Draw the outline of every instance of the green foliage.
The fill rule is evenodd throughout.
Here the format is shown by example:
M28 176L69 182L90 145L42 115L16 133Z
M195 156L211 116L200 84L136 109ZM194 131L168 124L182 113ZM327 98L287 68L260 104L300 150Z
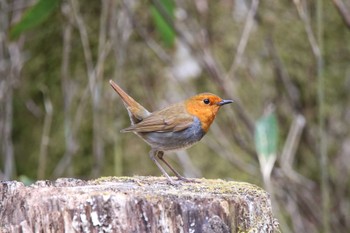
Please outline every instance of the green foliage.
M158 9L156 6L152 4L150 8L151 15L155 24L156 28L160 35L165 45L169 47L173 46L175 38L175 33L171 25L169 25L168 21L164 18L162 14L162 10L166 11L163 13L167 14L172 20L174 18L174 14L175 4L172 0L164 0L159 2L162 6L162 9Z
M274 112L267 113L256 122L255 129L255 144L258 155L260 166L261 172L263 176L265 183L269 182L271 173L275 163L277 155L278 131L278 126L276 117Z
M28 186L34 183L36 181L32 179L25 175L20 175L19 177L19 181L23 183L24 185Z
M29 8L25 11L21 20L10 29L10 39L14 40L18 38L22 33L37 26L46 20L53 11L59 6L60 0L39 0L36 4Z
M260 157L261 156L267 157L274 156L275 156L277 152L278 134L278 126L276 117L274 113L272 113L262 117L256 122L255 131L255 141L256 149Z

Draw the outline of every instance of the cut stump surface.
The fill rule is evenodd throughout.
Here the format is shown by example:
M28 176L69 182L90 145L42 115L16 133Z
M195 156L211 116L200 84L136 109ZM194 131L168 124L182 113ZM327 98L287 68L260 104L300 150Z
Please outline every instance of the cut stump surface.
M39 181L30 186L24 186L22 182L12 181L1 182L0 189L0 232L204 232L208 233L229 232L279 232L278 223L273 216L269 195L263 189L248 183L218 180L195 179L196 183L182 183L176 186L167 184L166 178L146 177L106 177L95 180L85 181L76 179L62 178L55 181Z

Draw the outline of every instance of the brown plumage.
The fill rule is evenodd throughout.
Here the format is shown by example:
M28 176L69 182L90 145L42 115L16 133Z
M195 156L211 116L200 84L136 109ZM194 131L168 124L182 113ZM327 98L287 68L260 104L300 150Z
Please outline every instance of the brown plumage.
M171 105L163 109L154 112L150 112L136 101L120 88L117 84L110 80L110 84L122 99L127 110L131 121L131 125L120 132L133 132L139 136L151 146L150 157L156 164L163 174L172 184L174 182L157 160L156 157L162 161L180 180L189 181L183 177L163 159L164 151L169 151L183 149L187 148L191 146L202 138L208 130L216 115L221 106L233 102L232 100L224 100L214 94L208 93L203 93L192 97L182 102Z

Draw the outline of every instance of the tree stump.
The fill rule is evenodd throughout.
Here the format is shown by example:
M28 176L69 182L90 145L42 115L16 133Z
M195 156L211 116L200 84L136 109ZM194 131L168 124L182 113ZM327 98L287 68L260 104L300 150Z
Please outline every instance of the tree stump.
M55 181L38 181L32 185L26 187L22 182L12 181L1 182L0 189L1 202L0 207L0 232L155 232L204 232L208 233L225 232L279 232L278 221L273 217L269 194L259 187L248 183L218 180L194 179L196 183L182 183L178 185L169 185L163 177L107 177L95 180L87 181L76 179L62 178Z

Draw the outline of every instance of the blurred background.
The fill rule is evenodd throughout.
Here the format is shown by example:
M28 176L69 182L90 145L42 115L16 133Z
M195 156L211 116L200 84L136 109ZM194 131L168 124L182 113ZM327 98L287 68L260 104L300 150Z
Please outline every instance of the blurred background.
M188 177L219 178L253 183L269 191L276 216L283 232L348 232L350 228L350 138L349 130L350 110L350 3L346 0L296 0L292 1L226 0L213 1L205 0L155 0L151 1L123 0L82 1L78 0L0 0L0 180L18 179L28 184L39 179L54 179L60 177L91 179L105 176L162 175L148 156L149 146L133 134L122 134L118 131L130 125L127 113L121 101L108 82L111 78L149 110L155 110L201 92L212 92L228 99L234 99L235 103L222 108L210 130L201 142L186 151L166 155L171 164Z

